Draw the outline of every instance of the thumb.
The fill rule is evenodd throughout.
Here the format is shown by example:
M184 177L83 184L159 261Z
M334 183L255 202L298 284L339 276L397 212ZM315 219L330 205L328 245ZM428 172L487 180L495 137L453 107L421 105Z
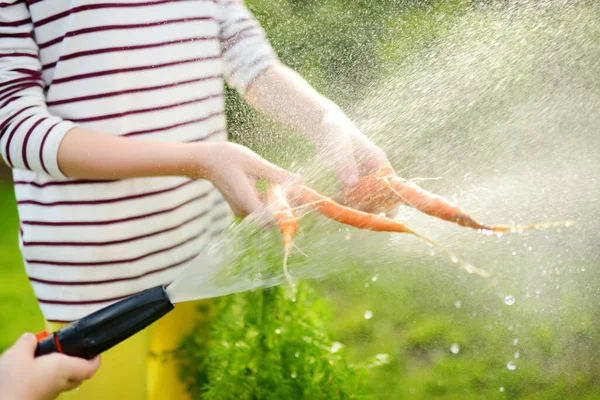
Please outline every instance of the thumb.
M15 352L23 353L29 355L33 356L34 353L37 346L37 340L35 336L31 333L25 333L20 337L12 347Z

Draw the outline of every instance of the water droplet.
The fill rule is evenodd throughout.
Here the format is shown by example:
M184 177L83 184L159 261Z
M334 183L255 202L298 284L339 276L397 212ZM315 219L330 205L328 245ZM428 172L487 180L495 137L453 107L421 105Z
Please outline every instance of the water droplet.
M345 236L345 240L351 240L351 239L352 236L350 232L347 232Z
M299 358L300 353L298 352L296 352L295 355L296 358Z
M540 289L536 289L535 292L536 295L540 295L541 294L541 290Z
M281 332L281 331L279 328L275 330L275 332L278 336Z
M490 230L489 230L484 229L480 230L480 232L487 236L489 236L493 235L494 232Z
M516 300L514 296L510 295L506 295L504 298L504 302L505 304L510 306L514 304Z
M461 308L462 304L460 300L458 300L454 303L456 308Z
M369 282L365 283L364 287L365 285L365 287L369 287L369 283L367 283Z
M507 329L510 331L513 331L513 325L509 325Z
M585 267L582 267L581 270L583 272L587 271L586 270Z
M514 358L517 359L520 357L520 352L518 351L514 353Z
M457 344L455 343L450 346L450 351L454 354L458 354L460 350L460 346Z
M367 319L371 319L373 316L373 312L369 310L367 310L364 314L364 318Z
M512 371L516 370L517 367L514 361L515 360L512 360L508 362L506 366L508 370Z
M296 372L292 372L291 374L291 378L294 379L298 376L297 375Z
M499 390L499 392L504 392L504 387L500 387Z
M457 263L458 262L458 258L454 256L453 257L452 255L451 260L453 263Z
M377 354L375 357L377 360L383 364L387 364L389 361L389 355L387 354Z
M332 352L330 353L336 353L343 347L342 343L338 342L334 342L331 347L330 351Z
M515 338L512 343L514 345L512 346L516 346L519 342L519 339L517 338Z
M375 275L370 279L374 282L376 282L378 279L378 275Z
M512 254L513 256L516 255L516 251L513 251Z
M292 302L296 302L296 298L294 296L291 300Z
M467 273L472 274L474 271L474 266L471 264L466 264L465 267L465 271L466 269Z
M501 238L503 235L503 233L501 232L496 232L496 236L499 238Z
M530 245L528 248L528 251L532 251L532 247Z

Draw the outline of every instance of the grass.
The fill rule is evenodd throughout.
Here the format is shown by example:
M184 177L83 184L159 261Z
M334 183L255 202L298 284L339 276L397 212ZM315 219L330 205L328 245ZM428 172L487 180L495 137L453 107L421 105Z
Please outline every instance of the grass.
M472 280L456 274L454 270L406 258L391 260L372 271L359 259L349 268L363 271L318 283L319 292L334 305L334 319L328 328L334 340L338 340L345 345L352 360L361 361L381 353L390 355L390 363L375 369L371 389L378 399L427 399L434 398L447 399L508 398L531 399L600 399L600 372L596 364L600 357L600 330L596 306L584 303L573 293L565 293L563 301L578 312L558 312L550 318L535 315L519 304L508 307ZM23 331L35 331L41 328L41 317L21 263L17 240L18 224L12 187L4 183L0 188L4 228L0 234L0 251L3 257L0 311L1 347L9 346ZM516 371L510 371L505 365L520 351ZM334 253L334 258L320 262L347 262ZM364 313L368 310L373 313L372 319L365 320ZM450 350L452 343L460 347L455 355ZM460 308L455 304L461 299Z
M1 280L0 291L0 350L8 347L22 334L27 331L35 333L44 327L41 313L38 309L33 291L26 276L18 244L18 217L12 184L3 182L0 186L0 201L2 213L2 228L0 232L0 260L1 264L0 271Z

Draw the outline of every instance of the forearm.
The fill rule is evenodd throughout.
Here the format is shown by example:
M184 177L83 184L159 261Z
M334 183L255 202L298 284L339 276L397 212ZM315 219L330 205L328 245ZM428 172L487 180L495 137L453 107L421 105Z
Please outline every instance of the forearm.
M280 64L270 68L262 74L249 86L245 98L248 103L256 109L278 122L288 126L302 133L310 139L314 138L325 122L331 119L347 119L342 111L332 102L321 95L306 82L301 76L286 66Z
M163 143L109 135L77 127L68 131L63 138L58 149L58 165L63 174L70 178L91 179L120 179L157 176L192 176L197 177L201 171L197 170L198 158L202 157L203 149L209 144Z

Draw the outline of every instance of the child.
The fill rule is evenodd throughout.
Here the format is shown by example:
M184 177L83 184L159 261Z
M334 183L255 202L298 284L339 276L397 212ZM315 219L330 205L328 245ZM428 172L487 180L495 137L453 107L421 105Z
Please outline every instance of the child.
M369 173L388 162L384 153L361 134L340 109L314 91L305 81L278 61L260 26L240 0L178 0L74 2L70 0L10 0L0 2L0 153L13 172L20 222L20 244L26 270L50 331L148 287L170 283L211 238L217 236L230 221L232 211L241 217L259 208L263 202L255 187L257 178L280 183L298 181L300 177L271 164L242 146L227 142L223 92L224 78L256 109L304 134L347 187L356 184L360 173ZM145 358L148 353L172 349L193 324L195 304L183 304L158 323L103 355L103 369L70 398L185 398L173 364Z
M33 358L37 343L35 336L28 332L20 338L12 347L5 351L0 358L0 398L7 400L44 400L56 398L60 392L72 390L80 386L83 381L91 378L100 367L100 356L88 361L88 360L72 357L61 354L54 354L38 358Z

